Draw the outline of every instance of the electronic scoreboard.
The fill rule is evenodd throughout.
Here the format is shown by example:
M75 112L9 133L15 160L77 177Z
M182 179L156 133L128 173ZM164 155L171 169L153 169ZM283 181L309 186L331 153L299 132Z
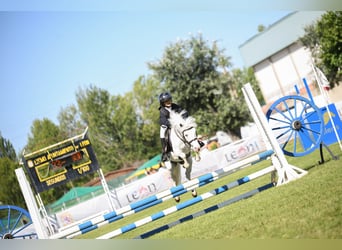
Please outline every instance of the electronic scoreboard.
M23 155L22 159L26 170L35 188L38 193L63 184L71 180L76 179L100 169L90 141L86 133L72 138L26 155Z

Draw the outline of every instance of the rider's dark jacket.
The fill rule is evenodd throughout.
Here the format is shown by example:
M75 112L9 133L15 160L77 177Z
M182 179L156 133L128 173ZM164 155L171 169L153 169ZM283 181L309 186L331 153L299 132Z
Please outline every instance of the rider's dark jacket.
M169 110L168 110L164 107L160 106L162 107L159 107L160 115L160 126L165 126L169 128L170 128L170 121L169 123L170 114ZM172 103L171 106L171 110L176 111L174 112L180 113L183 109L178 105L174 103ZM184 115L187 116L187 112L185 111Z

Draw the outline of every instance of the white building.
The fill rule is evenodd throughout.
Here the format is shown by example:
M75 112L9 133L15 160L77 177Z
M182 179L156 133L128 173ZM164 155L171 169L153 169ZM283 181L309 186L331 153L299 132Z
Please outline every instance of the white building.
M323 11L300 11L291 13L251 38L239 47L243 59L246 67L252 67L259 84L266 103L266 107L281 97L291 94L295 94L295 84L300 89L302 94L306 94L303 81L305 77L314 95L318 94L318 88L316 87L315 80L311 65L311 53L299 42L299 38L305 34L304 28L318 20L325 12Z

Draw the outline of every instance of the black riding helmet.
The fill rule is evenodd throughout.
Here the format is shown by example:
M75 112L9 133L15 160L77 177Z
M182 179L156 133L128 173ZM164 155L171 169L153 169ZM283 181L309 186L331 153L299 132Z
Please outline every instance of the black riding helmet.
M168 92L163 92L165 93L161 93L159 96L159 99L160 105L164 107L165 106L165 102L170 101L172 101L172 97L170 93Z

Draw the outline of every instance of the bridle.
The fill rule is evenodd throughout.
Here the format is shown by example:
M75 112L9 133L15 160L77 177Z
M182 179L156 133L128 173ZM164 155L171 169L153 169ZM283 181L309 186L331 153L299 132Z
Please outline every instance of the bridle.
M185 132L194 128L192 125L191 127L189 127L185 129L180 132L179 131L175 129L175 133L180 140L185 144L186 144L190 147L191 147L191 143L196 140L197 140L197 137L195 137L191 140L190 141L186 140L185 133Z

